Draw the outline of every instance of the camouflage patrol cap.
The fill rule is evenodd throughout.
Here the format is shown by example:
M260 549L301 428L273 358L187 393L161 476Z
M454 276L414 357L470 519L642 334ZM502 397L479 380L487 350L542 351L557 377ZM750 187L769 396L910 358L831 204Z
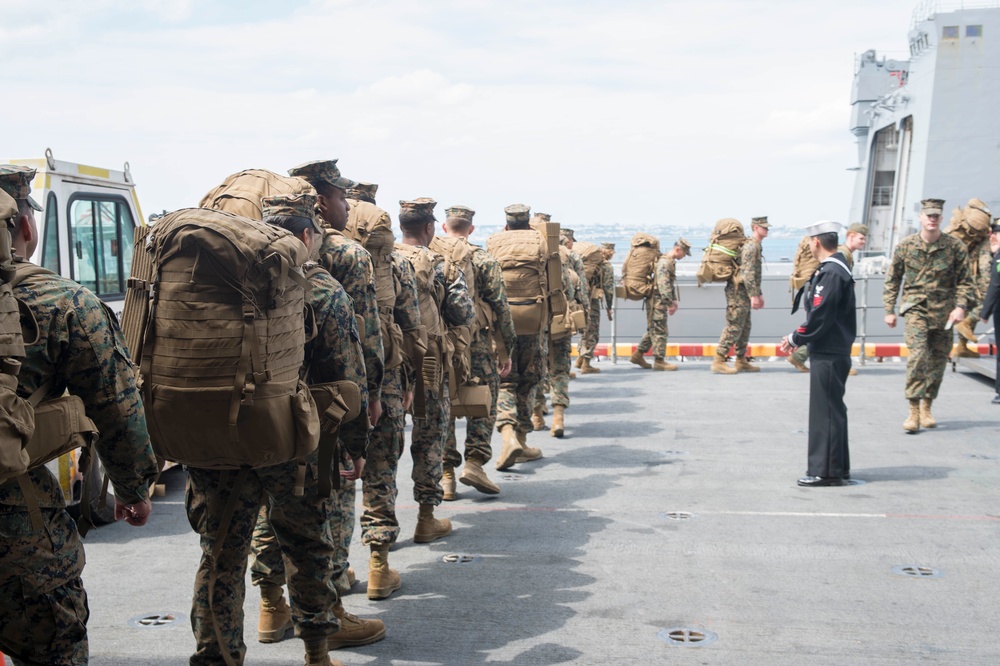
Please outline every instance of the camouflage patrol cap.
M539 212L535 212L534 216L544 222L551 222L551 214Z
M361 182L356 182L355 185L347 190L346 197L375 204L375 197L378 188L377 184Z
M560 229L560 238L571 240L575 242L574 230L570 228L562 227Z
M530 215L530 207L523 204L512 204L504 208L507 222L528 222Z
M848 228L847 233L857 233L868 237L869 231L869 226L859 223L852 223Z
M24 166L6 164L8 165L0 165L0 188L16 200L25 199L34 210L41 211L41 206L30 197L31 184L37 170Z
M928 215L942 215L945 201L946 200L929 198L921 201L921 212Z
M16 201L8 194L4 191L0 189L0 223L6 223L17 215L18 211L18 207Z
M614 251L615 249L615 244L611 242L601 242L600 245L601 249L606 250Z
M751 223L752 226L756 225L769 230L769 224L767 216L762 216L760 217L753 217Z
M346 190L356 186L355 181L343 177L337 165L337 159L332 160L321 160L304 163L288 170L289 176L304 178L311 183L320 182L326 182L337 188Z
M455 205L445 209L446 218L456 218L465 220L471 222L475 214L474 210L468 207L459 205Z
M415 224L423 222L436 222L433 211L437 202L431 198L425 197L421 197L410 201L404 200L399 200L400 207L399 220L400 224Z
M261 202L262 210L262 215L264 219L281 216L300 217L310 221L317 232L322 233L323 231L315 213L315 207L317 198L314 194L303 193L301 194L282 194L263 198Z
M684 253L686 257L691 255L691 246L689 242L682 237L678 239L675 245L681 249Z

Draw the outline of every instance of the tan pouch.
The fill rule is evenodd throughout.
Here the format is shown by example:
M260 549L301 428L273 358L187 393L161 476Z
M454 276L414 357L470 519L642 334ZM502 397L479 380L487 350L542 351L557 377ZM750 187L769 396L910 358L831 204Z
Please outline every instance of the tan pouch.
M457 395L452 398L451 407L451 414L453 418L483 418L488 417L492 403L492 395L489 386L473 385L463 385L458 388Z
M586 328L587 324L587 320L586 313L582 310L576 310L571 313L573 327L575 331L580 331Z
M545 304L540 302L519 304L511 303L510 308L516 335L532 335L540 333L543 329L543 323L546 313Z
M66 395L40 403L34 410L36 431L26 447L33 467L43 464L75 449L89 446L98 440L99 432L93 421L86 415L83 401L76 395Z
M560 339L574 332L572 319L571 314L558 314L553 317L549 329L549 334L552 339Z

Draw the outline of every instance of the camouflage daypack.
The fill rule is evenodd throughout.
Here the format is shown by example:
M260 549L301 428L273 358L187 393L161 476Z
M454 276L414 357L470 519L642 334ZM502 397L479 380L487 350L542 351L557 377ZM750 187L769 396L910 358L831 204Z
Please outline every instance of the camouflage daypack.
M740 278L737 268L740 251L746 240L743 226L738 220L731 218L725 218L718 221L714 228L700 265L696 274L699 286L707 282L726 282L732 279L736 282Z

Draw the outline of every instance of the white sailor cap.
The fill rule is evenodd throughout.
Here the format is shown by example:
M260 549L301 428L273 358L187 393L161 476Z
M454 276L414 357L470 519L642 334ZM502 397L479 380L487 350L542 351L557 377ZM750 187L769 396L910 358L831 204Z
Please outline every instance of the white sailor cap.
M839 233L842 228L842 224L838 222L826 220L822 220L806 227L805 232L808 236L815 236L827 233Z

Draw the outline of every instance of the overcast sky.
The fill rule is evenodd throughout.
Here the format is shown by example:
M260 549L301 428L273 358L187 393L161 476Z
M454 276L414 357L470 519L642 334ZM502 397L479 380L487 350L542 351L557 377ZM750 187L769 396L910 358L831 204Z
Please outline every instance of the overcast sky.
M854 57L870 47L898 60L908 58L907 35L916 0L656 0L506 0L239 0L0 0L0 52L6 93L0 157L41 157L50 146L56 158L116 169L129 160L144 213L196 205L201 196L235 170L259 167L279 171L312 159L337 158L346 177L380 183L379 203L396 217L398 199L431 196L443 207L460 203L477 209L479 223L498 222L505 204L523 202L573 228L598 223L712 224L717 218L767 215L778 226L802 226L823 217L847 222L857 150L848 128Z

